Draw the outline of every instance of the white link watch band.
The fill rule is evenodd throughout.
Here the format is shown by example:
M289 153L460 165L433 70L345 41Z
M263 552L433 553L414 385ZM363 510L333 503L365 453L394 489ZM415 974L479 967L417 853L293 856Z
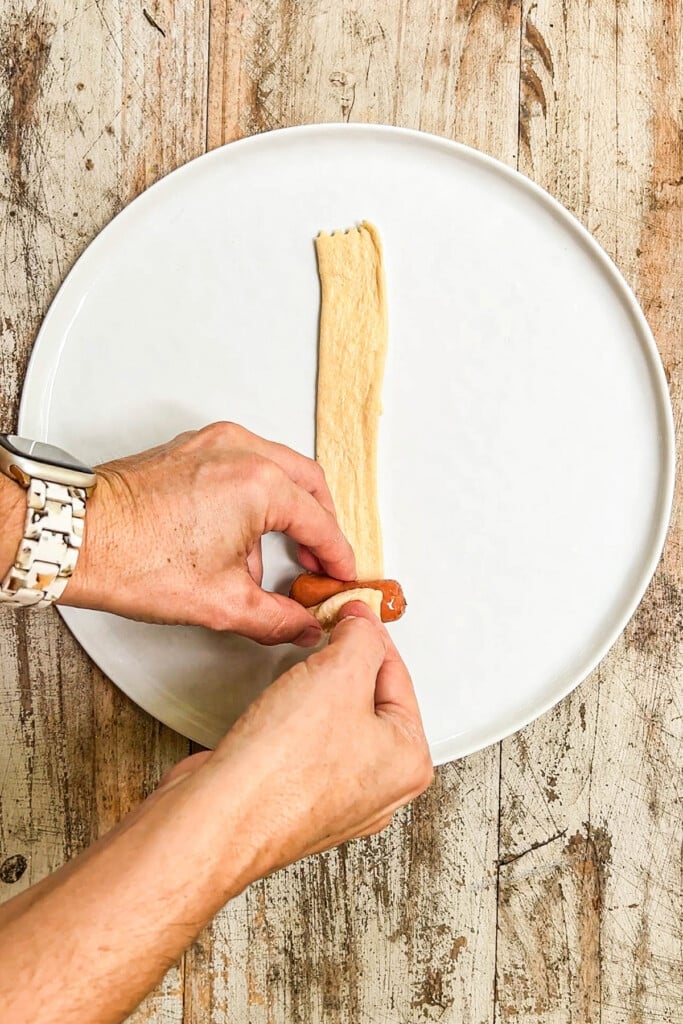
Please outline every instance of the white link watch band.
M75 568L83 539L86 496L85 489L31 477L27 491L27 511L23 538L19 546L14 564L0 585L0 604L48 606L61 596Z

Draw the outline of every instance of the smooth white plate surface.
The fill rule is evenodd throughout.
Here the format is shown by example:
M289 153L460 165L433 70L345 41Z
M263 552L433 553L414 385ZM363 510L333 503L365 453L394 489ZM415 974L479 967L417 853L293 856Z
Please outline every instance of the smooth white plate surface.
M153 187L113 221L87 250L65 282L43 324L27 376L20 417L21 434L51 440L93 464L165 440L183 430L225 417L312 455L319 290L312 239L322 229L345 228L367 217L378 226L384 241L390 310L390 342L380 443L380 490L387 574L402 580L410 608L392 632L412 670L435 762L459 757L515 731L569 692L605 654L636 607L659 557L672 497L672 422L662 369L647 325L628 287L600 248L565 210L532 183L481 154L434 137L390 128L326 125L275 132L225 147L188 165ZM203 744L213 745L254 693L299 655L293 647L267 648L197 629L145 626L103 614L66 609L62 614L85 649L120 687L153 715ZM266 550L267 585L283 586L297 571L278 538Z

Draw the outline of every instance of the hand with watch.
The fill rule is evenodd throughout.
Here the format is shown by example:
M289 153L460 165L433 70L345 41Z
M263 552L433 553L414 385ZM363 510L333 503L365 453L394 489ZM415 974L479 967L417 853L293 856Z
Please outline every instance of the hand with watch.
M23 487L27 506L23 530L17 524L13 550L5 549L12 539L3 537L0 603L45 606L56 602L112 612L142 621L190 624L235 632L267 644L290 642L313 647L321 638L320 626L307 610L287 597L262 590L261 537L269 531L281 531L298 543L302 565L345 580L354 579L354 556L337 523L331 496L318 464L286 447L263 439L232 423L216 423L140 454L92 469L59 448L11 435L0 435L0 469L12 482L13 508Z

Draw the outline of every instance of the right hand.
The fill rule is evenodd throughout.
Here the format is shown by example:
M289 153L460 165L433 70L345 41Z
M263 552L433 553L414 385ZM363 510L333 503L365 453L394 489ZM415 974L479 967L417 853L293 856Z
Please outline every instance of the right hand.
M198 754L183 761L162 781L161 788L213 778L220 791L240 795L239 827L234 837L240 860L246 855L244 885L302 857L339 845L352 838L374 834L388 825L394 812L422 792L434 778L432 764L411 679L385 627L363 603L351 602L343 609L328 646L286 672L252 704L213 752Z
M380 830L398 808L422 791L433 777L430 758L410 678L383 626L363 604L350 602L327 647L282 676L251 707L215 750L182 761L145 802L81 856L0 908L0 1004L6 1009L3 1019L30 1024L90 1020L113 1024L125 1018L226 901L253 881L301 857Z

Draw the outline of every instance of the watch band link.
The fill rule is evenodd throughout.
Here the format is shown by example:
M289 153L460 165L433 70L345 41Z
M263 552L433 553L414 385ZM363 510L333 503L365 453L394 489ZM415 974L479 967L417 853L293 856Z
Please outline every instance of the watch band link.
M0 602L18 605L48 606L61 596L74 570L83 540L86 496L85 489L32 478L27 489L27 509L24 532L14 563L0 586Z

